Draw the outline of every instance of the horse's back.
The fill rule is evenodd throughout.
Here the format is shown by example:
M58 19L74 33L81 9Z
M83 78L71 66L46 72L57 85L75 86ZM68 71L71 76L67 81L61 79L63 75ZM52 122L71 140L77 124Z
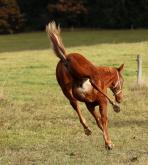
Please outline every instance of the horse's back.
M67 55L68 66L67 67L64 64L61 60L58 63L56 69L56 74L57 80L60 86L64 84L65 85L71 82L72 82L72 77L70 73L68 72L74 73L73 70L78 70L78 73L81 69L81 72L85 72L86 75L88 73L87 70L90 65L94 67L93 64L92 64L84 57L80 54L76 53L72 53ZM76 77L78 76L74 75L72 75ZM91 68L90 66L89 70ZM69 69L69 71L67 70ZM78 69L75 69L76 68ZM67 68L68 67L68 69Z

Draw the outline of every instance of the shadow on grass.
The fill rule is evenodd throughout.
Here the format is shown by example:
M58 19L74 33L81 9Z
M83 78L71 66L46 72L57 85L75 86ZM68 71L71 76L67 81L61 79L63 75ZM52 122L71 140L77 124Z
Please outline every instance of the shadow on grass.
M125 127L134 127L135 125L139 127L147 127L148 126L147 122L148 124L148 120L144 119L146 120L129 120L117 121L113 121L110 123L111 127L120 127L118 128Z
M65 30L62 34L63 41L66 47L83 46L89 46L99 44L123 43L132 43L139 42L148 41L148 30L78 30L80 31L65 32ZM0 52L10 52L14 51L33 50L41 50L48 49L50 48L50 44L48 40L47 36L45 32L36 32L32 33L27 33L11 35L1 35L0 38Z

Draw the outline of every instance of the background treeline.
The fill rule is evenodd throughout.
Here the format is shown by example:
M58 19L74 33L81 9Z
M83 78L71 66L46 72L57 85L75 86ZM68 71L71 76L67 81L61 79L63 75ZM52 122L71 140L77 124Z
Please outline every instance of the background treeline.
M119 28L117 29L126 28L148 28L148 0L0 0L0 33L11 33L23 31L41 30L45 28L45 24L47 24L50 20L54 20L61 24L62 27L68 27L103 28Z

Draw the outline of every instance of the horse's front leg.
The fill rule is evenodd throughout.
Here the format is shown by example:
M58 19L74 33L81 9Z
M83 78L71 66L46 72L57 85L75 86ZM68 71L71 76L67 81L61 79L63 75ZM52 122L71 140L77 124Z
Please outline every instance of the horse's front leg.
M108 131L108 124L107 109L107 102L105 97L105 101L102 101L100 105L100 113L99 115L99 111L95 110L95 106L94 106L90 103L91 104L87 103L86 105L88 109L95 119L98 126L102 131L103 132L103 136L105 143L105 147L108 149L112 149L113 145L109 136Z
M76 100L70 100L70 103L72 106L76 111L78 115L80 122L82 125L84 129L84 131L87 136L91 135L92 132L91 131L87 124L85 119L82 114Z
M110 150L112 149L114 145L112 144L108 131L108 121L107 106L107 102L106 98L105 98L100 101L99 111L100 109L101 119L103 130L103 135L105 143L105 147Z
M86 103L87 108L92 115L94 117L99 128L103 131L103 128L100 115L99 113L100 112L95 110L95 106L91 103Z

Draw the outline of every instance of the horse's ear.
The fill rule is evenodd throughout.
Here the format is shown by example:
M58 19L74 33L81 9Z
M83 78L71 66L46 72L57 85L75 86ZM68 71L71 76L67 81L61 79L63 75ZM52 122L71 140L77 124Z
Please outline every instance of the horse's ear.
M124 64L123 64L118 68L117 68L119 72L122 72L124 67Z

